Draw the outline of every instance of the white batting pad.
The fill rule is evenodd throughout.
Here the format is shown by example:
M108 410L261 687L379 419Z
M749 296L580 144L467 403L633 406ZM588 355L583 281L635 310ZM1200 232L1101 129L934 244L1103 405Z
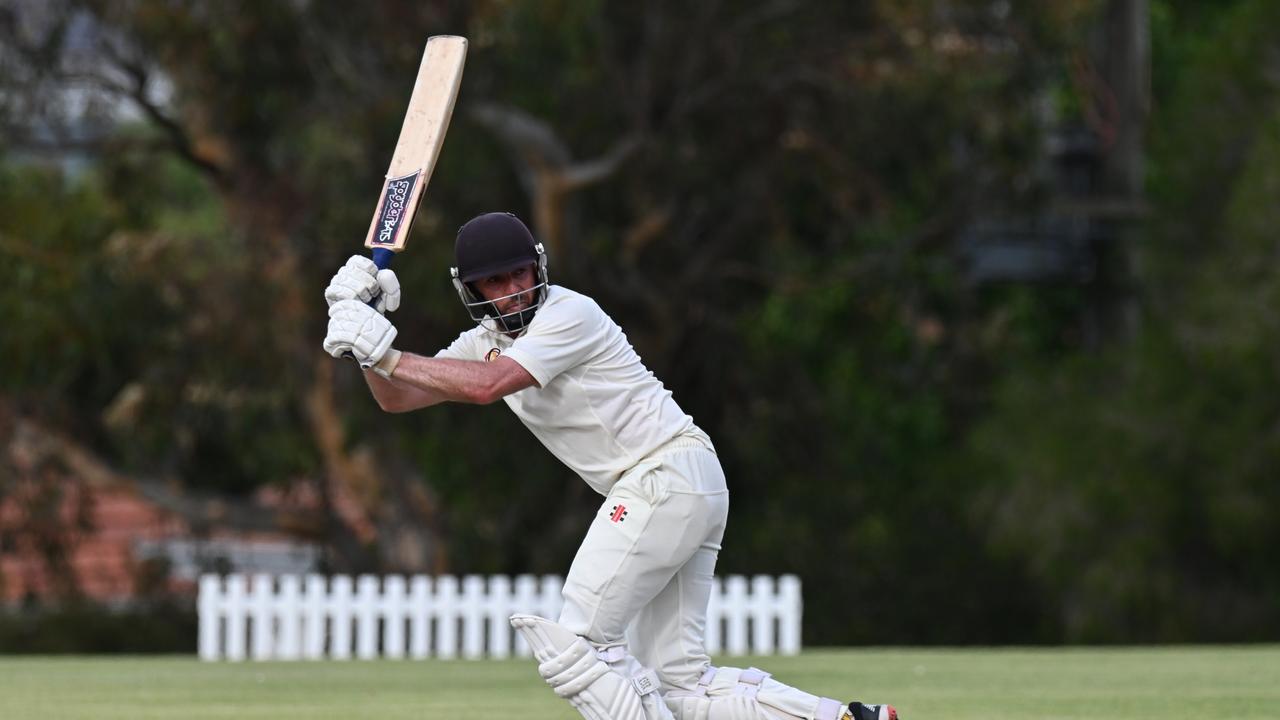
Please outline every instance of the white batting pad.
M616 668L628 666L629 655L615 647L603 652L597 650L583 638L550 620L532 615L512 615L510 623L527 641L539 665L538 672L558 695L566 699L587 720L674 720L657 691L659 686L656 675L650 670L644 670L628 675Z
M840 720L844 711L844 702L814 695L771 679L769 673L753 668L712 667L705 673L695 692L676 692L668 695L667 702L676 720Z

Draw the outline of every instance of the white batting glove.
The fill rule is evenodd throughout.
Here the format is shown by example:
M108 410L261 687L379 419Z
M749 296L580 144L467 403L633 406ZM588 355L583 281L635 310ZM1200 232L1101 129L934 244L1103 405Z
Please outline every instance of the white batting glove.
M379 313L395 311L399 306L401 297L400 285L394 271L387 269L379 270L370 258L354 254L334 275L325 291L326 299L331 308L335 303L345 300L358 300L368 303L377 297L376 308Z
M336 301L329 309L328 333L323 343L324 350L335 358L350 352L363 368L374 366L386 356L398 331L387 318L368 305L358 299Z

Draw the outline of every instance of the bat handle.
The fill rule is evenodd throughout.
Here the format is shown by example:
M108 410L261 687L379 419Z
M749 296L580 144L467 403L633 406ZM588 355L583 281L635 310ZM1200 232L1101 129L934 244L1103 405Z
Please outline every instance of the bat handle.
M389 249L383 248L374 248L372 251L372 259L378 269L385 269L390 265L395 253Z

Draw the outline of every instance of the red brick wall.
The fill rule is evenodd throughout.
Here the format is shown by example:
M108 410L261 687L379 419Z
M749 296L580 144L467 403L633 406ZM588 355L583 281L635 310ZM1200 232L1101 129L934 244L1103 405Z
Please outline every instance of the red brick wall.
M0 602L12 603L30 596L46 600L56 593L54 584L39 550L37 535L62 530L69 552L69 563L76 587L87 597L96 600L118 600L133 597L138 566L132 550L134 541L141 539L159 539L184 535L189 531L182 520L154 506L129 489L117 488L81 488L64 494L58 512L60 523L40 522L33 524L21 493L13 493L0 502L0 526L11 539L0 556ZM86 499L89 531L77 530L76 514ZM85 499L78 493L87 493L92 495Z

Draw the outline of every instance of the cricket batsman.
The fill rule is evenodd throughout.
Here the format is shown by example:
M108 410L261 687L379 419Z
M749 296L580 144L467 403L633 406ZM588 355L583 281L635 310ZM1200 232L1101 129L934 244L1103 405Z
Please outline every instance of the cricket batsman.
M589 297L548 282L547 257L526 226L511 213L482 214L463 225L457 234L452 281L465 309L476 324L432 357L394 349L397 330L384 314L400 305L400 289L394 273L361 256L352 257L333 277L325 292L330 320L323 348L335 357L353 354L378 405L387 412L406 412L448 401L487 405L501 399L548 450L605 498L576 554L565 580L563 610L557 619L515 614L510 622L528 641L545 682L589 720L897 720L894 707L826 699L781 683L762 670L712 666L705 647L705 626L714 570L727 520L730 494L712 442L643 363L617 324Z

